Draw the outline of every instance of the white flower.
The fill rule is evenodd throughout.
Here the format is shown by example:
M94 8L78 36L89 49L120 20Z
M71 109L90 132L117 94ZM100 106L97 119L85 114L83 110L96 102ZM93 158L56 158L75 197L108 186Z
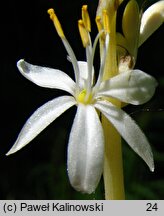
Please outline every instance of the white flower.
M114 98L124 102L136 105L147 102L153 96L157 82L153 77L139 70L126 71L108 80L102 81L106 56L106 46L104 48L104 52L102 56L98 78L94 85L93 80L94 74L93 61L95 49L98 40L102 32L98 34L92 48L90 37L86 36L86 54L87 62L77 61L73 51L65 37L57 20L57 30L69 55L69 58L73 66L75 75L75 82L65 73L59 70L45 67L36 66L28 63L23 60L18 61L17 66L22 75L34 83L40 86L58 89L68 92L72 96L62 96L54 99L48 102L36 110L33 114L27 121L21 131L15 143L7 155L14 153L26 145L40 133L45 128L59 116L75 104L77 107L77 111L70 134L68 145L68 160L67 162L69 179L71 184L76 190L88 193L92 193L95 189L99 181L103 171L104 149L104 141L102 125L97 112L98 109L114 126L134 151L145 161L153 172L154 167L153 156L149 143L141 130L131 117L122 110L111 103L109 99ZM83 23L80 23L83 33L87 33ZM110 43L109 34L106 34L106 44Z

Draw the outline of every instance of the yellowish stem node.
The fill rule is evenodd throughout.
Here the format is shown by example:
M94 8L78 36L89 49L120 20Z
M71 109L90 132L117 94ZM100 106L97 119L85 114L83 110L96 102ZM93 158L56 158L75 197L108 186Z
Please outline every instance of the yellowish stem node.
M91 30L91 24L89 14L87 9L87 5L83 5L82 10L82 19L84 23L84 25L87 31L90 32Z
M88 32L85 27L83 20L79 20L78 23L79 32L80 34L83 45L85 48L89 45L90 45L90 40L89 39Z
M54 11L54 9L50 9L47 11L50 16L51 21L52 20L58 34L61 38L65 38L65 36L60 23Z

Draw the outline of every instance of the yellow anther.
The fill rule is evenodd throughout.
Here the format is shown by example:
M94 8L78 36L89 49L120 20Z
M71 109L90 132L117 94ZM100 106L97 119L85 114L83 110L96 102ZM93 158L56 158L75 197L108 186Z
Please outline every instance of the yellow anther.
M50 9L47 11L50 16L51 21L52 20L58 34L61 38L65 38L65 36L60 23L54 11L54 9Z
M92 101L93 97L92 99L92 94L91 94L86 98L87 93L86 90L87 89L85 89L81 91L77 97L77 101L80 103L86 104L85 105L90 104L94 101Z
M95 19L97 27L99 32L104 30L103 27L101 20L101 17L100 16L96 16L96 19ZM104 31L101 35L101 39L105 40L105 34Z
M109 19L109 17L107 11L108 10L103 10L103 22L105 33L110 33Z
M86 30L90 32L91 30L91 24L89 14L87 9L87 5L83 5L82 10L82 19L84 23L84 25L86 29Z
M101 17L100 16L96 16L96 19L95 19L97 27L99 32L102 30L103 30L103 26L101 22Z
M78 23L79 32L80 34L83 45L85 48L89 45L90 45L90 42L87 30L86 30L83 20L79 20Z

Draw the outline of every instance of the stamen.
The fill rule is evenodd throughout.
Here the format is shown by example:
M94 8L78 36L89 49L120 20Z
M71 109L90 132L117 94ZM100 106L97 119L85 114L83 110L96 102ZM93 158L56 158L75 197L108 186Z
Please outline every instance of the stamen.
M105 35L103 27L101 20L101 17L100 16L96 16L96 19L95 19L98 31L99 31L99 34L101 31L101 40L102 38L105 42Z
M105 44L104 43L104 47L103 49L101 61L100 65L99 74L98 78L93 90L93 94L97 94L96 93L98 90L100 86L103 79L104 74L104 70L106 58L106 56L108 44ZM104 39L108 42L106 43L109 43L110 37L109 39L109 34L106 34L106 39Z
M87 84L86 87L87 91L86 98L90 98L89 97L91 90L93 79L94 76L93 63L95 52L98 41L102 34L104 34L105 37L104 31L103 30L99 32L96 37L93 45L92 52L89 53L89 50L87 46L86 51L87 56L88 70L88 78L86 84Z
M92 61L92 65L93 65L93 61L94 57L97 44L99 39L103 36L105 41L105 36L103 28L97 35L94 41L93 47L92 50L92 59L91 57Z
M103 10L103 22L105 33L110 33L110 28L109 21L109 17L107 11L108 10Z
M52 20L58 34L61 38L65 38L65 36L60 23L54 11L54 9L50 8L52 9L50 9L47 11L50 16L51 21Z
M87 5L83 5L82 10L82 19L84 23L84 25L87 31L90 32L91 30L91 24L89 14L87 9Z
M73 66L75 75L75 79L77 84L77 90L79 87L79 73L80 75L78 63L75 55L74 52L71 47L69 43L66 38L62 38L62 41L69 56L69 58Z
M97 27L99 32L102 30L103 30L103 26L101 22L101 17L100 16L96 16L96 19L95 19Z
M79 32L80 34L83 45L85 48L90 45L90 41L87 30L86 30L83 20L79 20L78 23Z
M53 9L50 9L47 11L50 16L51 21L52 20L57 32L61 39L65 47L70 59L74 69L76 84L77 82L77 90L79 87L79 68L76 57L70 45L65 36L60 23Z

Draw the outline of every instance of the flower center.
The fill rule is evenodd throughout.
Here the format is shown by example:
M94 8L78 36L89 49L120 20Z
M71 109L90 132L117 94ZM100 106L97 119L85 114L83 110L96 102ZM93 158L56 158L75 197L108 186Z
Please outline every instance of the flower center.
M78 94L77 98L77 102L85 104L85 105L93 103L93 96L91 92L88 96L86 89L84 89Z

